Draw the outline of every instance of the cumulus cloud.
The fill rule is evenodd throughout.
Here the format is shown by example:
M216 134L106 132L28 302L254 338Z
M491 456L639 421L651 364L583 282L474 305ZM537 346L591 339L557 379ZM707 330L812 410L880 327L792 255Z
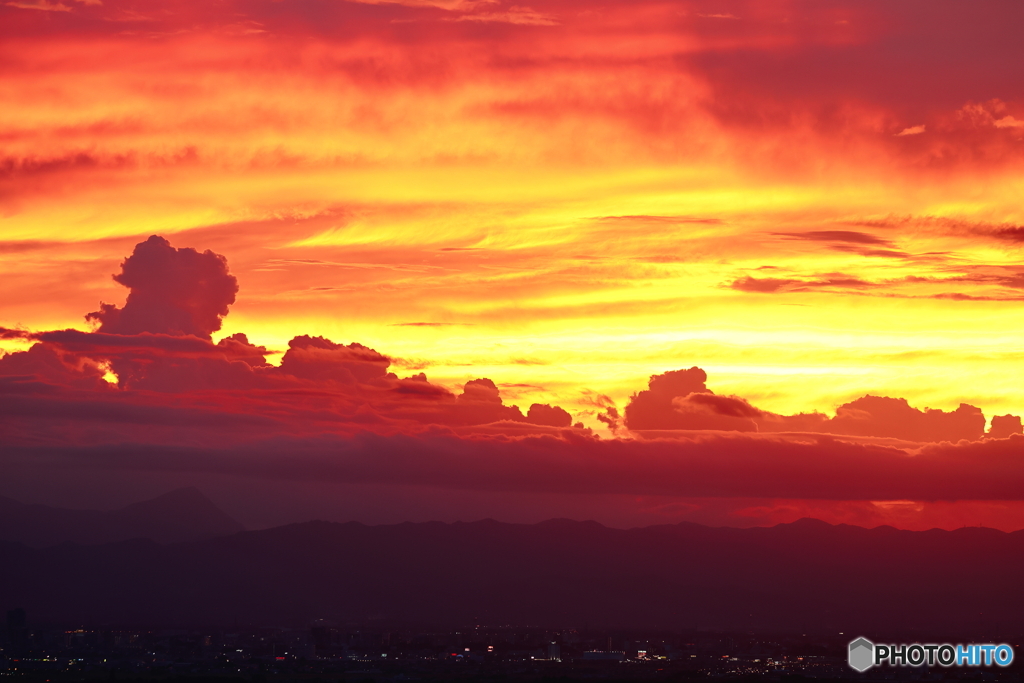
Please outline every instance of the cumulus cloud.
M731 431L757 431L756 427L744 407L754 410L741 399L715 396L706 386L707 373L698 367L672 371L650 377L648 389L640 391L632 397L625 410L625 425L631 430L683 429L687 430L716 429Z
M560 407L535 404L525 417L519 407L505 405L496 384L486 377L468 381L459 396L429 381L423 373L402 379L390 371L391 358L357 342L341 344L321 336L299 335L291 340L279 367L266 362L267 348L251 344L245 334L237 333L213 343L210 335L219 328L239 288L222 255L171 246L163 237L154 236L137 246L114 279L131 290L124 308L108 305L88 317L101 323L96 331L62 330L39 332L0 328L0 336L38 341L30 350L0 357L0 376L34 378L48 386L111 388L103 378L112 371L123 394L141 400L138 390L183 396L202 391L205 400L227 400L251 413L292 420L296 424L314 422L337 430L340 423L374 425L381 429L422 424L462 426L502 423L548 427L570 427L571 415ZM76 399L58 412L65 419L74 419L72 405L83 405L83 415L96 413ZM322 397L312 411L307 397L315 393ZM37 420L28 420L38 435L45 431ZM210 392L227 392L232 398L215 399ZM124 404L118 402L108 414L116 414ZM15 388L24 393L30 385L22 383Z
M100 323L97 331L116 334L162 333L173 335L193 335L207 340L221 327L222 319L235 299L238 289L237 279L229 273L226 258L208 250L202 253L190 248L175 249L165 238L155 235L137 245L132 255L121 264L121 272L113 276L114 280L128 288L129 292L125 305L121 308L111 304L102 304L100 310L86 315L87 319Z
M549 426L554 427L567 428L572 425L572 417L567 411L558 406L553 406L545 404L538 404L534 403L529 408L526 417L526 421L532 424Z
M251 344L244 333L238 333L222 339L217 343L217 348L226 350L230 356L244 362L253 367L263 367L267 365L266 356L269 351L264 347Z
M999 416L993 416L988 434L989 438L1000 439L1008 438L1013 434L1024 434L1024 428L1022 425L1021 416L1008 415Z
M986 421L980 409L963 403L956 410L949 412L930 409L921 410L911 407L906 399L874 396L868 395L839 407L835 417L820 430L833 434L890 437L923 442L978 440L984 433Z
M303 335L293 338L289 343L289 349L283 356L280 368L283 372L302 379L321 380L328 380L351 384L382 379L386 377L390 359L374 350L357 343L346 345L338 344L322 337L312 337Z
M459 397L459 401L467 403L475 402L486 403L501 404L502 400L499 393L499 389L491 379L484 378L467 381L463 388L463 392Z
M37 377L54 384L99 389L105 388L106 383L103 378L107 371L98 362L65 352L57 346L44 344L35 344L26 351L8 354L0 357L0 376L16 376Z
M707 375L701 368L694 367L651 376L648 389L635 393L625 410L626 426L631 430L718 430L748 432L805 432L852 436L883 437L920 442L978 440L984 435L986 420L980 409L963 403L954 411L914 408L904 399L868 395L837 407L836 416L831 418L819 413L780 415L761 410L740 397L715 395L706 385ZM1000 420L1000 430L1008 423Z

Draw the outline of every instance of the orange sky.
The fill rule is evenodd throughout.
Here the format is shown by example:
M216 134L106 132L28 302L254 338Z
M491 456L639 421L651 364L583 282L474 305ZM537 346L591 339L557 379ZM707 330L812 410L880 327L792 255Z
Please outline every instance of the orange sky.
M123 305L126 290L110 278L136 244L157 233L175 245L224 254L239 284L239 295L215 340L238 332L280 354L298 333L364 344L389 355L399 376L421 372L453 392L477 376L494 380L507 404L555 403L607 438L594 401L605 395L621 410L652 374L699 365L717 394L736 394L773 413L824 412L867 393L906 398L912 406L951 410L966 402L991 414L1024 413L1019 338L1023 320L1024 71L1016 34L1024 9L1013 3L837 1L535 2L526 6L491 0L183 2L149 3L120 0L19 0L0 4L0 270L3 274L0 327L90 330L83 316L103 302ZM24 351L30 342L8 338L1 348Z

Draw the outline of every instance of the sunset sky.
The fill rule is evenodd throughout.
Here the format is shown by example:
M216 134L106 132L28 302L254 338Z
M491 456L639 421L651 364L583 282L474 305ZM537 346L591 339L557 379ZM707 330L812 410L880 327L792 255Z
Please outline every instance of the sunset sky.
M320 516L369 522L492 517L514 522L566 516L628 526L685 520L744 526L810 517L868 525L1024 528L1024 438L982 438L993 415L1024 415L1024 262L1024 64L1019 47L1024 5L1014 0L537 1L524 6L497 0L227 0L212 2L117 0L9 0L0 6L0 349L1 494L28 502L105 507L194 484L253 527ZM849 404L866 395L906 400L905 410L894 402ZM705 374L663 375L696 366Z

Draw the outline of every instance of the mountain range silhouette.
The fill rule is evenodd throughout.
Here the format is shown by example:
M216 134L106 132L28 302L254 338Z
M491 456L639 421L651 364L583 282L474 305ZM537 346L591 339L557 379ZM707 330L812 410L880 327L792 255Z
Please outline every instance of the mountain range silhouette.
M651 627L683 629L764 629L875 634L929 631L946 638L965 632L998 633L1013 629L1024 606L1018 570L1024 559L1024 532L1007 533L985 528L919 531L832 525L811 518L772 527L716 528L687 523L622 530L592 522L558 519L536 524L509 524L488 520L466 523L409 523L375 526L317 521L169 544L146 538L91 545L67 542L41 549L10 541L0 543L0 597L11 606L23 606L38 619L125 624L306 624L318 618L348 623Z

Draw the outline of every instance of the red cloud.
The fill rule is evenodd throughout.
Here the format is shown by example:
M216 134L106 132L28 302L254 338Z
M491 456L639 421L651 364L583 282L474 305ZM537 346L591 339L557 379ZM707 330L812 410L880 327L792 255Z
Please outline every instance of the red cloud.
M991 423L991 427L988 434L991 438L1001 439L1010 437L1011 435L1024 433L1024 429L1020 416L1008 415L1001 416L993 416Z
M567 428L571 426L572 422L571 415L563 409L557 406L552 406L544 404L532 404L529 408L528 412L526 416L526 421L536 425L543 425L561 428Z
M289 349L282 358L281 371L298 378L323 381L328 380L349 384L384 379L387 375L390 359L369 348L357 343L352 343L347 346L335 343L322 337L312 337L304 335L292 339L289 343Z
M922 410L911 407L906 400L868 395L838 407L834 419L818 413L784 416L760 410L741 398L716 396L706 386L706 372L695 367L688 370L672 371L651 377L648 389L635 394L626 408L626 426L632 430L707 430L822 433L853 436L888 437L920 442L979 440L985 434L986 419L979 408L963 404L951 412L930 409ZM994 434L1006 436L1008 427L1000 426Z
M113 276L115 281L130 289L124 308L102 303L100 311L89 313L86 318L100 323L98 331L116 334L162 333L173 335L191 335L206 339L221 327L221 320L228 312L229 305L234 303L238 288L237 279L229 274L225 258L210 251L200 253L190 248L174 249L164 237L154 236L137 245L132 255L121 264L121 273Z
M470 380L457 397L445 388L432 385L423 374L402 380L388 370L392 359L360 343L340 344L320 336L299 335L292 339L279 367L266 364L267 349L251 344L244 334L235 334L214 344L209 338L234 300L237 284L223 256L191 249L175 249L163 238L155 236L138 245L115 278L131 290L124 308L107 307L89 317L101 320L100 330L90 333L73 330L40 332L0 329L3 337L32 339L40 342L27 351L0 357L0 376L33 378L44 381L51 392L66 387L60 407L48 413L55 422L104 416L108 423L132 422L166 400L169 408L179 401L153 398L144 392L158 392L186 397L201 392L205 401L234 406L232 412L266 416L284 432L291 430L278 424L283 418L303 427L345 431L356 425L376 424L380 430L428 424L465 426L504 422L540 427L569 427L572 416L557 406L534 404L525 417L517 406L505 406L495 383L489 379ZM70 400L69 387L86 387L109 392L110 386L102 379L108 367L116 374L122 393L103 406L78 396ZM14 413L24 418L23 434L45 434L47 410L33 416L25 412L30 401ZM40 385L14 382L4 387L22 396L41 393ZM309 411L309 395L322 396L315 410ZM84 407L77 417L74 405Z

